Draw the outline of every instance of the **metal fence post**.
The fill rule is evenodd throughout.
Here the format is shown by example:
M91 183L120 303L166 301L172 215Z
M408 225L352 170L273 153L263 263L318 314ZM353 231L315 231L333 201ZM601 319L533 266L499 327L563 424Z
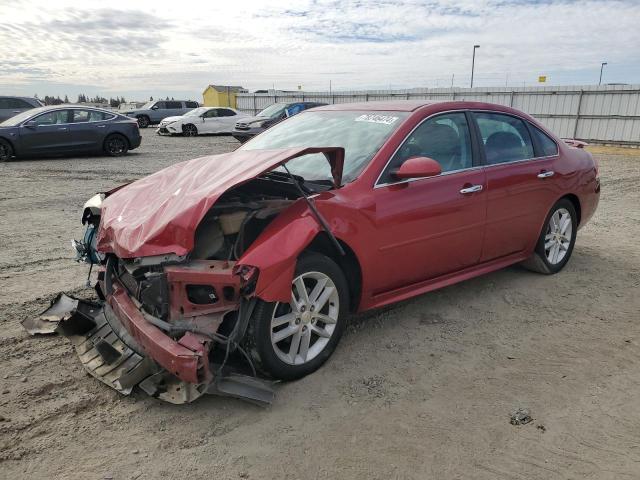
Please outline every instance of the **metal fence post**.
M515 94L514 90L511 90L510 95L510 101L509 106L512 107L513 107L514 94Z
M254 92L253 97L253 114L256 115L257 113L257 104L256 95Z
M580 116L582 102L584 91L582 88L580 91L575 121L573 134L572 138L576 138L577 132L578 132L578 128Z

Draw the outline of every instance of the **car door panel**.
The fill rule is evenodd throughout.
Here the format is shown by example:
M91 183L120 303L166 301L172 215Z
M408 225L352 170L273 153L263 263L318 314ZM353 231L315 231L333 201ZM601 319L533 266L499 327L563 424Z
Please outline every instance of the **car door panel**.
M69 125L73 149L79 151L94 151L102 148L102 144L107 133L108 127L107 123L103 120L96 121L104 116L100 112L80 110L74 110L73 115L73 122Z
M62 152L71 151L73 148L68 119L69 114L68 110L59 110L61 111L48 112L34 118L37 124L33 126L22 125L20 128L20 150L23 154L30 155L43 155Z
M481 168L378 188L374 192L376 206L375 219L378 236L375 240L378 248L379 261L376 267L381 273L382 283L376 286L376 294L433 278L469 267L477 263L480 259L486 210L485 173ZM459 193L463 189L475 185L483 186L482 190L468 194Z
M540 227L555 196L555 179L551 176L540 175L546 172L553 172L556 158L552 157L536 158L533 145L524 120L502 114L491 113L473 113L478 125L483 142L484 153L487 163L485 167L487 182L487 215L485 237L481 261L484 262L523 251L531 247L538 238ZM491 144L491 136L499 137L499 142ZM520 145L515 144L515 136L520 136ZM488 134L492 128L498 131ZM482 125L483 116L487 123ZM522 156L527 158L514 159ZM499 125L503 120L505 125Z

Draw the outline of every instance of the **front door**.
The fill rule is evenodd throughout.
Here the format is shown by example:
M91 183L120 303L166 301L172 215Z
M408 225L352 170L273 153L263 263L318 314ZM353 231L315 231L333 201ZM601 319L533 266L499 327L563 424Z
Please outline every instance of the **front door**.
M30 155L44 155L72 150L72 143L69 126L71 110L55 110L39 115L20 127L20 149L23 154Z
M464 269L477 264L480 258L483 239L486 210L486 183L484 170L477 165L478 159L474 159L469 126L464 111L437 115L426 120L411 133L392 158L379 179L374 190L375 204L376 238L372 239L377 245L379 260L376 265L378 282L374 295ZM442 168L442 174L433 177L399 181L392 174L406 159L417 156L428 157L438 161Z
M487 218L483 251L481 261L488 261L523 251L532 245L539 236L541 226L556 195L554 185L554 165L558 155L536 155L533 143L529 130L522 119L502 113L477 112L473 114L477 124L484 150L487 180Z

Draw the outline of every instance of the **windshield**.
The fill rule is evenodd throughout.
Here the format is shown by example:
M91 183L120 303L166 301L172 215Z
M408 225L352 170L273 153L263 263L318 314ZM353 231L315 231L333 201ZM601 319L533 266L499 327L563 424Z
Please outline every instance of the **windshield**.
M30 117L38 113L45 111L47 111L47 107L40 107L25 111L10 118L1 123L0 122L0 126L16 126Z
M344 147L345 157L343 173L343 183L352 182L361 172L389 137L398 127L407 116L408 112L332 111L309 111L295 116L272 127L240 147L240 150L274 149L306 146L311 147ZM294 159L287 163L287 168L294 174L309 180L332 180L330 167L322 154L312 154Z
M200 107L195 109L194 109L186 113L185 116L199 116L203 114L209 110L209 108L205 107Z
M281 103L276 103L271 105L263 110L256 115L259 117L276 117L281 116L287 104Z

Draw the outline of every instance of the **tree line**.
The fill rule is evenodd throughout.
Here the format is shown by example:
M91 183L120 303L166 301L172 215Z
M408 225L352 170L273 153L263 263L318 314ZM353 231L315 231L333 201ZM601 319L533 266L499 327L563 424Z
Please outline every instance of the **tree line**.
M84 94L79 94L76 103L85 103L108 104L110 107L117 108L123 103L127 103L124 97L111 97L108 99L104 97L97 95L94 97L90 97ZM67 95L65 95L63 100L58 96L52 96L46 95L41 99L36 93L35 97L41 100L46 105L58 105L71 103Z

